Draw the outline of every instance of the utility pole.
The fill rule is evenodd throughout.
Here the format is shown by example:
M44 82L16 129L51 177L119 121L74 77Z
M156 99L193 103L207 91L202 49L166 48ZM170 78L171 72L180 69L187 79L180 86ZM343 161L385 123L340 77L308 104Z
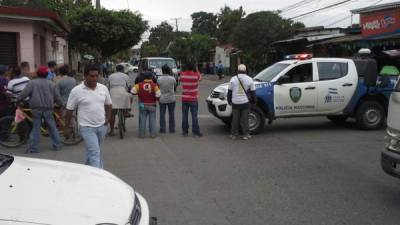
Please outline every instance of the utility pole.
M100 9L100 0L96 0L96 9Z
M176 32L178 32L179 31L178 26L178 20L179 20L183 19L179 17L180 18L171 18L171 20L174 20L176 25Z

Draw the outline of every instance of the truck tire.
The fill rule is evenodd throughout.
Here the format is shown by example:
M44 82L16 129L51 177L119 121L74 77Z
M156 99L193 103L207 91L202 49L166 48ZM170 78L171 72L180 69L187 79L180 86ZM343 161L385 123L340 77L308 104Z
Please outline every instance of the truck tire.
M265 116L262 110L258 107L254 105L252 105L250 109L249 116L249 130L251 134L257 134L263 131L265 124Z
M340 115L328 115L327 117L329 120L335 124L344 124L348 118L348 116Z
M366 101L361 103L361 104L358 108L356 114L356 123L358 128L366 130L372 130L381 128L384 124L386 115L385 116L385 111L382 105L376 101Z

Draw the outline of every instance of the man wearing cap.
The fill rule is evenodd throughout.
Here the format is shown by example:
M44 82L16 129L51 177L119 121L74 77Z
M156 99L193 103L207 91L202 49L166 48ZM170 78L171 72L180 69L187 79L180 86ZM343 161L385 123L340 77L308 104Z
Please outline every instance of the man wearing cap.
M20 103L27 97L30 97L29 104L32 110L33 124L32 130L30 134L29 145L27 152L34 153L39 152L40 130L42 119L46 122L52 142L53 150L59 150L61 146L60 138L54 119L53 112L54 106L54 102L61 106L62 102L58 94L54 85L51 81L46 79L48 72L48 67L40 66L37 72L37 78L30 81L21 93L17 96L17 102Z
M245 141L251 138L249 131L248 116L250 111L251 103L255 104L256 100L256 96L255 93L256 89L254 84L253 79L246 74L246 67L243 63L238 66L238 74L230 79L228 90L228 102L232 107L232 114L231 133L230 137L234 140L238 138L239 134L239 130L241 130L243 135L242 137Z

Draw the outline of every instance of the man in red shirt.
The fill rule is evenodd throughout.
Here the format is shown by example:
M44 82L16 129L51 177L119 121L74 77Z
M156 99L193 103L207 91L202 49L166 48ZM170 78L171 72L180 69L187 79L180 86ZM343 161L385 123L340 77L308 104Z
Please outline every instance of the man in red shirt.
M142 74L145 80L135 85L132 89L132 93L138 95L139 101L139 138L144 138L145 134L147 118L149 118L149 124L150 134L153 139L157 136L156 125L156 108L157 100L161 94L160 90L157 84L152 80L153 75L150 71L146 71Z
M201 76L199 72L195 68L194 63L190 62L185 66L185 70L181 72L180 80L182 87L182 136L188 136L189 125L188 118L189 111L190 109L192 120L192 132L194 136L201 137L203 136L200 130L198 122L198 101L199 81L201 80Z

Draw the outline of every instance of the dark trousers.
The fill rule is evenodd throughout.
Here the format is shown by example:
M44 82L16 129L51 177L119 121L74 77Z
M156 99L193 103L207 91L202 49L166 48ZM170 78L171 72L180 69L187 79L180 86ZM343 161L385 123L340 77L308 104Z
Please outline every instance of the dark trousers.
M249 102L244 104L233 104L232 107L232 117L231 130L231 134L236 136L239 135L239 131L241 130L243 135L248 135L249 133L249 124L248 117L250 110L250 106Z
M160 103L160 132L165 132L166 130L166 121L165 117L166 111L168 108L169 127L169 132L173 133L174 131L175 133L175 102L171 102L173 103Z
M200 132L200 130L198 122L198 102L182 102L182 130L184 134L187 134L188 132L189 126L188 117L189 111L190 109L192 120L192 133L197 134L201 133Z

